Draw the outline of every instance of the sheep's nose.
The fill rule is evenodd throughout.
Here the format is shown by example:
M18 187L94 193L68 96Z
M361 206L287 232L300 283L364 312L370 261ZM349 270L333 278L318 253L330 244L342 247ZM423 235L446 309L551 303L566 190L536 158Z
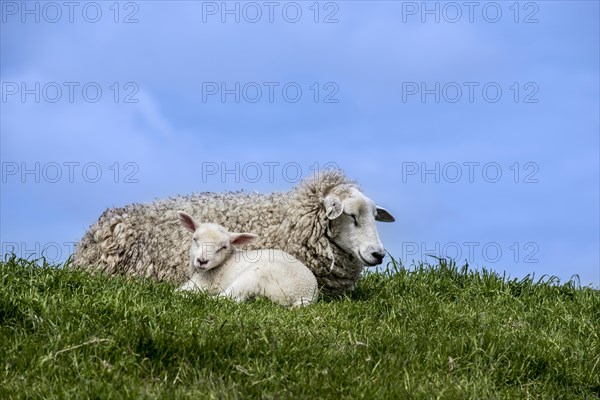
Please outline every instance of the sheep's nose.
M374 251L376 252L372 252L371 255L374 259L376 259L378 264L380 264L385 256L385 253L381 251Z
M209 260L204 260L198 257L196 260L200 265L203 265L207 263L208 261Z

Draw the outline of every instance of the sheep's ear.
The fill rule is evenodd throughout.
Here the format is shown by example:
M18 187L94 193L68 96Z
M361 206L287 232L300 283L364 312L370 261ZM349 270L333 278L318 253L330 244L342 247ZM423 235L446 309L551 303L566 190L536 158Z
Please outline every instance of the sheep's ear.
M251 233L231 233L230 239L230 243L236 245L242 245L247 244L253 242L258 239L259 236Z
M328 195L324 201L325 211L327 218L331 220L338 218L342 214L343 210L343 204L337 196L333 195Z
M376 221L387 222L394 222L395 218L385 209L381 207L377 206L376 207L376 218L375 216Z
M181 221L182 225L190 231L195 232L199 225L190 215L182 211L178 211L179 220Z

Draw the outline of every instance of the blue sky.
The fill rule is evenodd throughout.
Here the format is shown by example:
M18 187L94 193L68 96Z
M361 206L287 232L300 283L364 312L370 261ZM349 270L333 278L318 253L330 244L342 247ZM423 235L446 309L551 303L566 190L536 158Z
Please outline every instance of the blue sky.
M246 190L264 192L289 189L303 176L332 162L361 184L365 192L397 217L394 224L380 224L380 235L389 252L406 263L432 255L453 257L515 276L551 274L566 280L578 273L583 284L600 285L599 144L599 5L590 1L514 2L476 2L471 10L461 2L320 2L275 2L271 11L263 2L227 2L230 13L223 12L222 2L119 2L118 11L113 2L78 2L71 11L63 3L29 2L25 11L23 3L2 1L0 52L2 95L0 100L2 180L0 230L3 254L15 247L19 255L39 255L45 249L48 258L64 261L71 247L106 208L196 191Z

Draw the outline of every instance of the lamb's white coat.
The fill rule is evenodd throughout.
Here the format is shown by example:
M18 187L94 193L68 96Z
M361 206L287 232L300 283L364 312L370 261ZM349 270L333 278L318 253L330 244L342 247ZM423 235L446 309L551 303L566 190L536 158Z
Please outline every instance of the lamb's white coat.
M316 279L307 267L289 254L277 249L249 250L237 250L234 246L249 243L257 238L256 235L245 233L230 233L221 225L209 223L198 224L188 213L178 211L179 217L183 225L189 230L193 232L190 249L190 269L191 279L179 288L185 291L203 290L215 295L223 295L241 301L257 296L264 296L276 303L290 307L306 306L317 300L318 288Z

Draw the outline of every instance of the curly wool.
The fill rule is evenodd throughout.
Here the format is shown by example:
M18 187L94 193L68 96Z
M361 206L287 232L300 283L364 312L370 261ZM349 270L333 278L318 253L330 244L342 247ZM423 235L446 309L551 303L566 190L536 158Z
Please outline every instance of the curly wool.
M251 232L260 236L259 240L245 247L249 249L275 248L288 252L306 265L313 272L323 292L336 294L353 289L363 270L363 263L354 256L344 251L327 237L328 221L323 204L324 198L331 193L342 195L357 184L348 179L339 171L326 171L313 178L307 178L291 191L263 195L240 192L214 193L208 192L175 197L146 204L131 204L121 208L108 209L86 233L76 248L73 258L73 265L89 270L101 270L109 274L119 274L150 277L159 280L166 280L179 284L189 279L188 270L189 234L179 222L177 210L185 211L201 222L211 222L223 225L231 232Z

